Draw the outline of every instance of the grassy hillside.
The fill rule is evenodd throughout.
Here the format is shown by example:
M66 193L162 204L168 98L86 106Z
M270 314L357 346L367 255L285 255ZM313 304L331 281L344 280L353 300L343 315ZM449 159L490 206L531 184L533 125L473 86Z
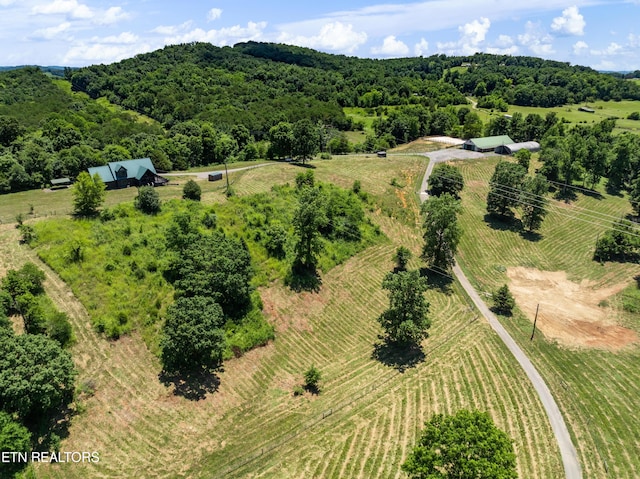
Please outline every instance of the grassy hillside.
M433 321L431 336L424 342L424 357L412 364L379 347L377 317L388 301L380 286L384 274L391 269L394 248L405 244L417 255L421 246L415 189L426 168L424 157L391 157L387 159L350 157L315 163L316 178L349 187L356 178L379 205L368 214L391 241L370 247L325 274L320 292L296 294L277 281L260 288L265 314L277 330L274 343L227 362L218 382L205 388L203 400L193 402L174 394L158 380L159 363L136 333L111 343L101 338L89 326L87 312L55 274L47 268L47 293L70 314L78 340L73 351L80 373L79 384L95 384L95 393L82 395L68 437L62 440L63 450L98 450L102 456L99 464L38 465L37 477L269 477L403 477L399 468L426 418L437 412L452 412L463 406L488 410L496 422L515 440L519 477L559 477L562 465L550 428L536 395L517 364L483 321L478 320L456 285L437 279L428 293ZM240 197L270 190L271 185L293 179L298 168L282 165L239 172L234 185ZM12 266L36 255L31 249L17 245L17 231L8 225L1 227L0 258ZM311 363L323 372L321 395L294 397L291 392ZM413 260L410 267L420 267L420 261Z
M502 322L540 370L557 400L576 443L585 477L636 477L640 464L639 419L632 405L640 393L640 340L640 316L622 311L620 292L630 285L635 288L634 277L640 273L638 264L600 263L591 260L597 236L610 227L610 222L630 212L628 200L602 192L601 196L577 194L577 200L570 203L552 202L551 212L544 221L539 237L523 237L507 225L485 218L487 185L498 159L484 159L458 163L467 184L462 194L463 209L462 224L467 233L461 240L460 264L475 281L479 290L488 294L506 282L514 292L520 309L515 316ZM537 302L540 306L536 340L529 341Z

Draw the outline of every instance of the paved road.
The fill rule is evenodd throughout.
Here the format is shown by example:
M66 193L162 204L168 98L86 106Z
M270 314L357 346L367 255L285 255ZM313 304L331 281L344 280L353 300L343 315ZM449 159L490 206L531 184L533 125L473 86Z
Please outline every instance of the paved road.
M190 172L168 173L161 175L166 177L177 176L196 176L201 179L208 179L209 174L217 173L221 173L224 175L225 171L224 169L207 172ZM280 163L272 162L270 163L264 163L256 165L239 168L229 169L228 170L229 173L268 166Z
M530 380L539 396L547 415L559 446L565 472L565 478L570 479L582 479L581 468L575 447L571 439L568 429L558 406L545 382L533 364L482 300L477 292L472 286L461 268L456 264L453 268L453 273L472 300L478 309L514 356L522 367ZM463 150L447 149L429 153L430 161L424 177L420 193L421 202L425 201L428 197L426 189L429 176L435 163L453 159L478 158ZM484 156L476 152L475 155Z

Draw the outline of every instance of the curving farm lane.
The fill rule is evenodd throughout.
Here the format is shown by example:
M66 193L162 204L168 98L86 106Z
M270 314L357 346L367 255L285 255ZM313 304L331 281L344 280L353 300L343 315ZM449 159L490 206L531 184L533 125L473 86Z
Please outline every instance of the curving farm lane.
M453 273L461 285L470 297L475 305L517 360L532 383L542 403L559 446L565 473L566 479L582 479L582 473L576 450L561 412L546 383L533 364L482 300L479 294L473 287L460 267L456 263L453 268ZM482 157L484 154L456 149L446 149L432 152L427 155L430 159L419 194L421 203L427 200L428 179L435 163L451 160Z

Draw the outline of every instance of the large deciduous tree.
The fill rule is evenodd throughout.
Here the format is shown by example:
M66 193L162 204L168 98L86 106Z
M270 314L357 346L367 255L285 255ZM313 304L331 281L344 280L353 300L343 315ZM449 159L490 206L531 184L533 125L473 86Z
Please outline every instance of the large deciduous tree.
M72 190L74 210L75 215L84 217L95 216L98 209L105 199L105 185L97 173L91 177L88 172L81 172L78 176Z
M389 308L378 317L378 321L384 329L389 342L404 345L419 345L421 341L427 337L431 322L428 316L429 305L424 295L428 287L426 278L421 277L418 271L402 271L395 273L388 273L383 280L382 288L389 291Z
M239 240L227 237L223 234L217 232L211 235L202 235L199 239L192 235L193 241L183 251L170 273L175 279L174 285L179 296L190 297L199 296L210 297L220 305L226 315L235 318L241 317L250 307L252 288L250 284L253 273L250 254L245 243Z
M180 298L167 309L167 315L160 344L162 361L164 369L169 372L192 371L215 368L221 364L225 341L223 326L224 322L224 315L221 307L211 298L200 296L186 298Z
M524 227L530 232L532 232L540 228L542 222L548 211L547 210L548 201L544 196L548 191L548 184L544 177L539 174L534 177L527 177L523 183L520 199L522 206L522 216L521 220Z
M320 252L322 247L321 238L321 229L326 225L328 220L326 212L326 198L323 192L317 187L304 186L301 190L299 194L298 206L294 214L293 222L296 241L294 266L299 266L311 269L316 268L317 256Z
M424 231L423 235L425 242L422 253L422 258L433 267L446 269L454 264L454 258L462 234L462 230L458 223L457 216L460 210L460 203L447 192L438 197L431 197L422 205L422 212L424 216Z
M44 336L28 334L15 336L0 332L0 409L26 419L38 420L60 408L65 406L72 400L76 373L70 354L62 349L57 342Z
M304 165L306 160L312 158L319 150L320 140L317 128L309 119L303 119L295 122L292 129L293 139L293 143L292 148L293 154L296 158L301 159Z
M413 479L476 479L481 478L504 479L513 479L517 478L516 459L512 442L506 433L497 428L488 414L477 411L460 410L455 415L447 416L440 414L435 415L426 423L418 442L401 468Z
M462 175L456 167L445 163L442 163L435 166L429 178L429 190L432 195L438 196L444 193L448 193L455 197L458 197L464 186L464 180Z
M514 212L510 209L516 206L520 200L520 189L526 172L522 166L518 164L505 161L500 161L496 166L490 182L490 189L487 198L487 213L505 217L512 216Z

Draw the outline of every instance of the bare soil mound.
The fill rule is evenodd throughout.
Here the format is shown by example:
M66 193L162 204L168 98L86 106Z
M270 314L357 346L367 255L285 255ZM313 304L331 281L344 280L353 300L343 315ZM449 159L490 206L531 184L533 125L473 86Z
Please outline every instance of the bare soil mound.
M639 342L638 334L633 330L620 326L617 322L616 311L608 306L601 306L603 301L622 290L627 285L623 284L602 288L587 280L576 283L568 280L565 271L550 272L521 267L507 269L507 274L511 281L510 288L520 308L533 322L537 305L540 304L537 326L547 337L555 340L559 343L571 347L588 347L611 350L618 350Z

